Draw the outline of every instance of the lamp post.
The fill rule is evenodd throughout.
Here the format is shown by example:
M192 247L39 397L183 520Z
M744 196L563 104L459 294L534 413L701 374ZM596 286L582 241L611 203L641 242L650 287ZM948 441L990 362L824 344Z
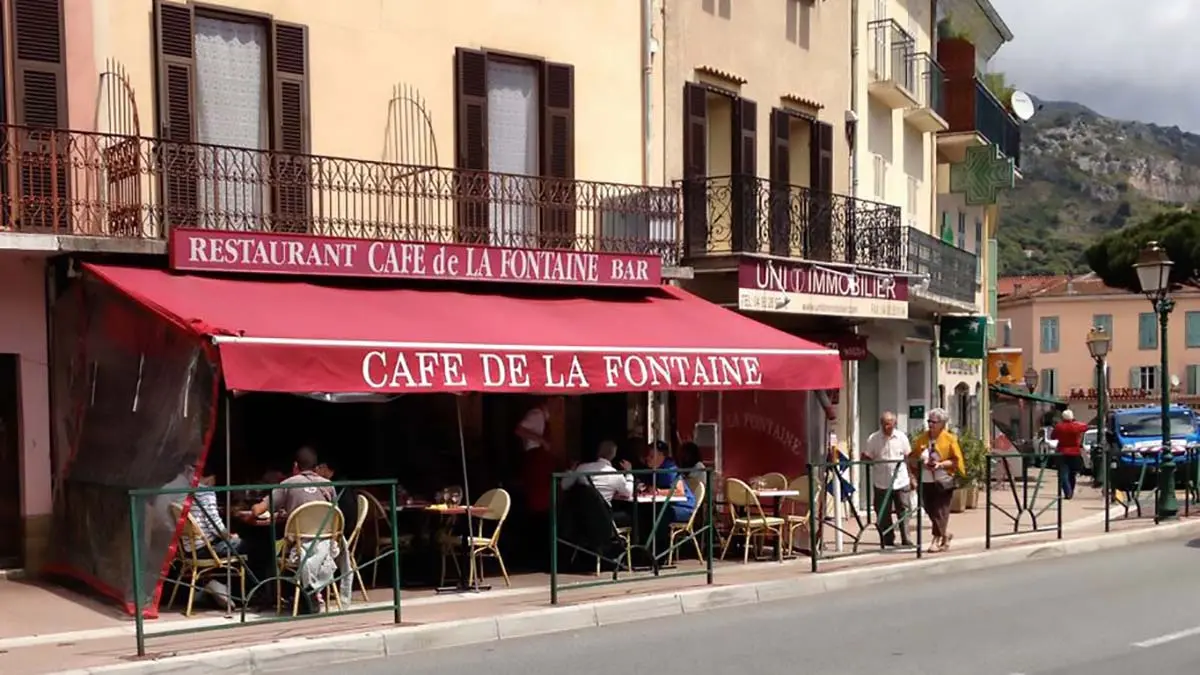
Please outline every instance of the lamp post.
M1111 346L1111 337L1103 328L1096 326L1090 330L1087 339L1088 350L1095 363L1095 374L1097 409L1097 443L1090 451L1094 483L1104 488L1104 478L1107 474L1106 466L1107 462L1104 450L1106 441L1106 412L1107 382L1105 368L1106 358Z
M1161 421L1162 445L1158 470L1158 497L1156 505L1156 521L1172 520L1177 516L1178 508L1175 492L1175 464L1171 441L1170 422L1170 385L1168 381L1168 328L1169 316L1174 307L1174 301L1170 296L1170 274L1173 263L1158 243L1151 241L1139 255L1138 260L1134 265L1142 291L1151 302L1158 316L1160 331L1160 358L1159 384L1161 393Z
M1026 387L1030 394L1036 393L1039 381L1039 372L1031 366L1024 371L1024 382ZM1034 403L1031 399L1029 402L1029 427L1031 448L1030 452L1036 452L1034 417Z

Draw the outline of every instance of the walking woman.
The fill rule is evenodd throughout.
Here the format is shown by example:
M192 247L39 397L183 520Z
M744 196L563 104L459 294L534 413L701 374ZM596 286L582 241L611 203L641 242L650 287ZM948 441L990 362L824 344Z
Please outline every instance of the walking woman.
M930 410L927 419L928 429L913 439L909 462L913 470L911 475L917 475L916 468L920 466L921 496L924 508L932 523L933 540L928 550L932 553L948 550L953 536L948 530L951 500L959 477L965 476L965 461L957 437L946 428L948 417L947 411L941 407Z

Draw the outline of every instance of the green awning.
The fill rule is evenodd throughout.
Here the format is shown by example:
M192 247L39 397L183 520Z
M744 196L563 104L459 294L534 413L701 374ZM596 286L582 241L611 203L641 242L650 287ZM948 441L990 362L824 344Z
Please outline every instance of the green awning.
M1064 400L1038 393L1032 393L1026 390L1017 388L1012 388L994 384L989 387L991 392L994 394L1027 400L1037 403L1042 403L1055 406L1059 408L1066 408L1068 404Z

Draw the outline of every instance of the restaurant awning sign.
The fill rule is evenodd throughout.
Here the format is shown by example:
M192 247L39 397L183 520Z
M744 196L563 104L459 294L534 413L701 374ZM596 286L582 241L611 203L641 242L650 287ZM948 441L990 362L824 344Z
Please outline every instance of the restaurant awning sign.
M231 273L282 274L314 276L451 280L585 286L659 286L662 281L662 261L659 256L552 249L529 249L450 243L336 238L293 234L215 231L173 228L168 245L170 268L177 271Z
M986 359L987 318L980 316L946 316L939 319L940 335L938 354L940 358Z
M907 277L887 273L819 266L803 262L756 258L742 258L738 268L738 309L747 311L873 318L907 319L909 287Z

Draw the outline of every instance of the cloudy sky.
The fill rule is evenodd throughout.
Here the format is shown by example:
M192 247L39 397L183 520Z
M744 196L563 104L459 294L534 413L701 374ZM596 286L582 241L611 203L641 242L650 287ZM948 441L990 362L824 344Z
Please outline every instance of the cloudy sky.
M1014 34L1014 40L1003 47L993 61L993 69L1005 72L1009 83L1042 98L1077 101L1109 116L1176 126L1200 134L1200 0L991 0Z

